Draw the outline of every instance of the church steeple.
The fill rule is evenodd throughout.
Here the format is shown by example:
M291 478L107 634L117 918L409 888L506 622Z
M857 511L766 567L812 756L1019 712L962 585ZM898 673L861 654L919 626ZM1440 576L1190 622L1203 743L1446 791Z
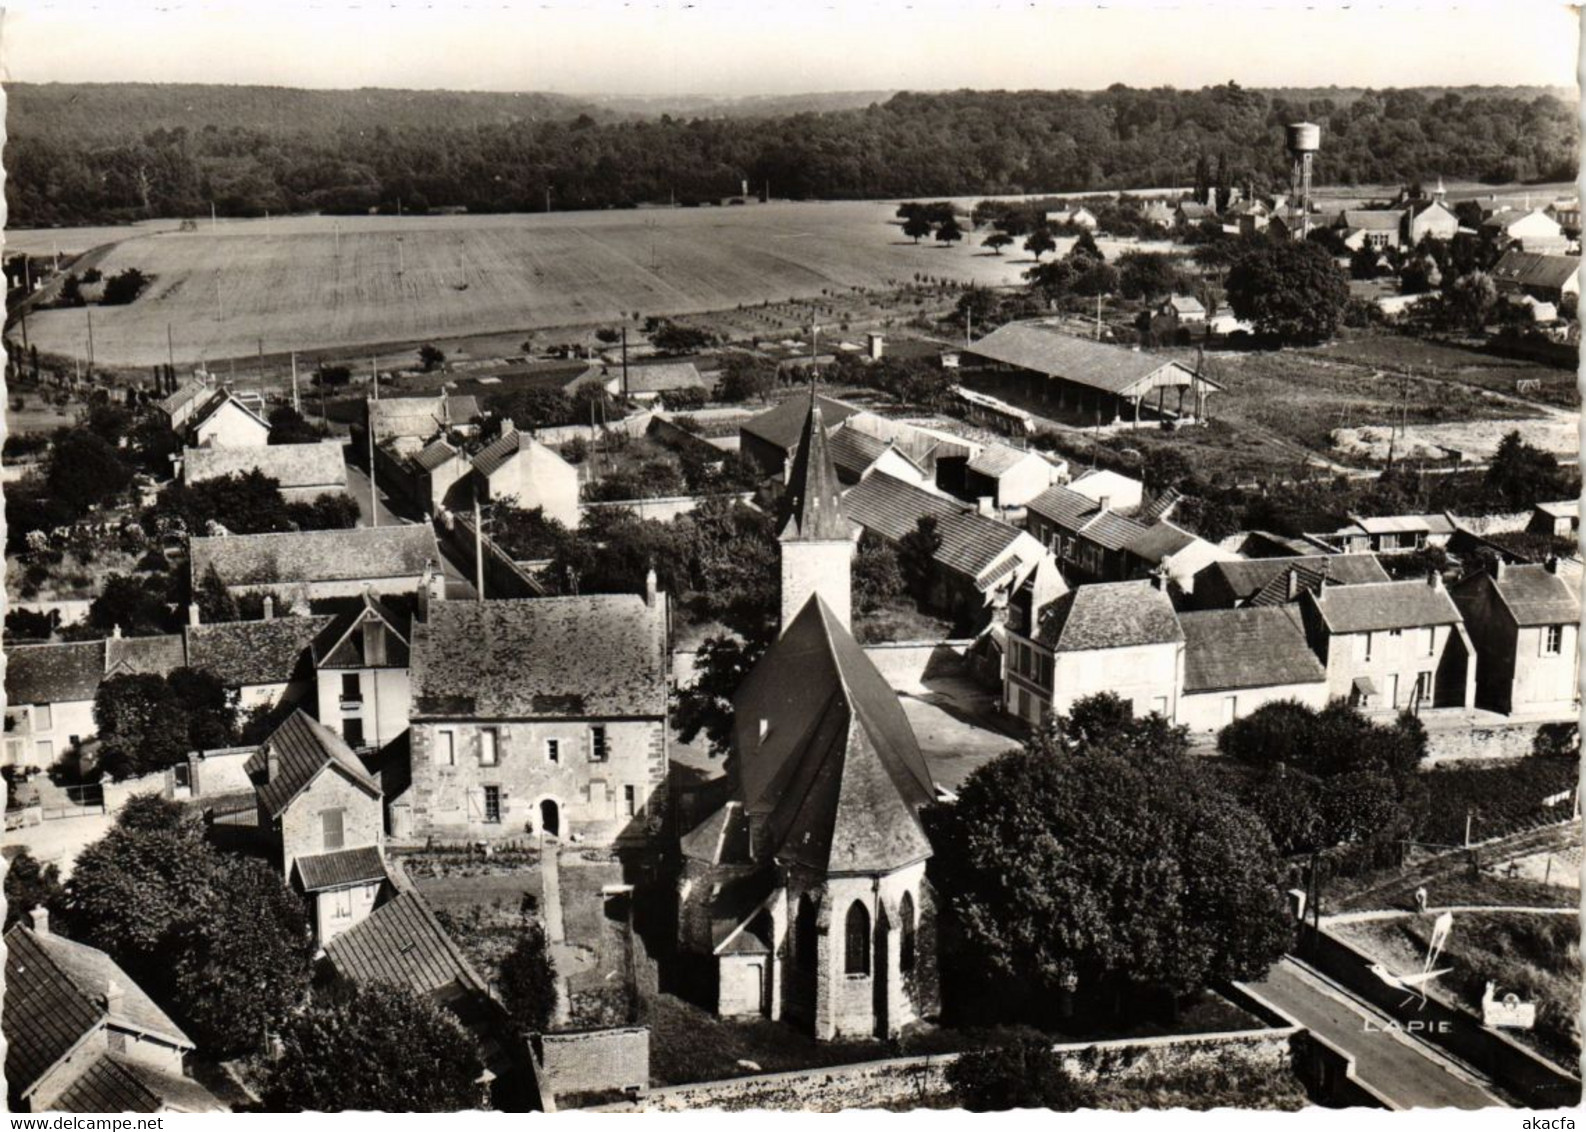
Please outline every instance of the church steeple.
M829 446L819 401L811 390L809 407L787 483L780 517L781 539L821 540L830 539L849 539L850 533L841 508L839 483Z
M819 402L811 389L809 408L788 478L779 520L781 551L781 626L784 631L813 596L819 596L845 628L850 625L850 582L853 536L841 503L840 486L831 454Z

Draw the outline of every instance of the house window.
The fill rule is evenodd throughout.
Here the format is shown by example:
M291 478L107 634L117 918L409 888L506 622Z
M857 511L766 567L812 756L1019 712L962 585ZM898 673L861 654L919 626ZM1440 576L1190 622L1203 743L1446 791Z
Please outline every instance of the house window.
M41 767L47 767L53 764L53 754L54 748L53 741L48 739L37 740L36 749L36 755L38 763Z
M553 765L561 765L561 738L550 738L545 740L545 753L547 762Z
M501 788L496 785L487 785L483 787L484 801L484 821L489 824L499 824L501 820Z
M1372 661L1373 649L1373 634L1367 631L1363 636L1363 646L1364 652L1363 659L1367 662Z
M364 722L361 717L349 717L342 720L343 738L350 747L359 748L365 746Z
M499 766L499 735L497 729L487 727L480 730L479 765L484 766Z
M345 704L357 704L362 702L361 673L344 673L341 678L341 701Z
M322 850L326 852L340 850L344 843L343 812L340 808L320 811L322 834Z
M606 726L601 725L590 727L590 761L603 762L608 758L608 753Z
M850 975L870 975L870 915L864 904L856 899L851 905L846 918L845 945L845 972Z
M41 704L33 706L33 730L38 731L49 731L53 729L52 708L51 704Z
M1558 655L1562 652L1563 625L1551 625L1545 627L1542 636L1542 649L1543 655Z
M1415 687L1415 696L1418 703L1426 703L1431 700L1433 688L1433 674L1429 671L1422 671L1417 675Z
M455 732L449 729L437 729L436 734L436 753L435 757L436 765L445 766L456 766L456 755Z
M1395 628L1388 631L1390 638L1400 638L1402 635L1402 629Z
M1426 657L1433 657L1435 650L1435 628L1425 627L1418 630L1419 655Z
M625 812L628 817L635 817L638 812L637 788L633 785L625 785L624 790L624 802Z
M351 889L342 889L331 894L332 898L331 919L336 920L350 920L353 913L353 893Z

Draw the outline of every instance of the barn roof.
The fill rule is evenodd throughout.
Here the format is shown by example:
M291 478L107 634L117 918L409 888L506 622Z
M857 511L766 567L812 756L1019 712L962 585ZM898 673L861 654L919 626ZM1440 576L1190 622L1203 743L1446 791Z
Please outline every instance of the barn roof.
M1196 578L1196 595L1203 595L1202 578L1210 579L1210 588L1225 592L1232 605L1249 598L1293 567L1301 567L1326 574L1330 582L1340 585L1388 582L1389 577L1373 554L1341 554L1337 555L1310 555L1234 560L1211 563L1198 572Z
M308 666L308 651L313 641L333 621L331 616L284 616L256 621L218 622L184 627L189 667L209 671L229 688L288 683L302 675Z
M1215 610L1180 614L1179 620L1185 639L1184 691L1188 693L1321 682L1325 680L1325 669L1308 646L1295 605L1273 607Z
M482 414L475 396L438 394L433 396L383 398L366 400L366 421L372 421L377 443L393 438L403 437L426 439L447 427L470 423Z
M993 443L988 445L970 459L967 465L969 470L993 478L998 478L1019 464L1032 457L1043 462L1043 458L1027 450L1016 449L1006 445Z
M848 490L842 498L843 509L855 524L895 543L916 530L921 517L935 518L940 542L933 559L942 566L981 582L983 573L1022 538L1031 538L1019 529L972 510L954 501L878 471Z
M598 594L566 597L435 603L427 621L414 624L410 675L413 715L488 719L660 717L667 705L664 604L650 605L634 594Z
M565 463L559 455L527 433L515 429L499 437L484 448L474 457L473 466L476 471L488 478L496 473L512 459L522 453L528 456L531 468L551 461Z
M198 399L208 396L211 390L203 381L193 378L158 403L158 408L169 416L173 416Z
M888 441L854 429L839 427L828 432L827 448L838 471L852 480L857 480L891 445Z
M106 641L106 659L105 676L146 673L164 676L186 664L185 641L181 634L163 634L158 636L113 638Z
M424 523L392 526L191 538L190 547L192 578L201 579L212 565L227 586L254 586L318 582L373 580L420 576L426 565L442 561L433 529Z
M793 394L774 407L744 422L740 427L740 431L759 438L790 453L797 444L802 433L808 408L807 395ZM830 429L848 418L863 411L856 406L822 395L816 395L816 401L821 407L823 419Z
M1399 230L1403 222L1405 214L1403 210L1345 210L1342 214L1343 226L1347 228L1371 231L1384 231L1395 232Z
M1580 267L1581 257L1575 256L1529 253L1519 250L1510 250L1505 252L1491 270L1490 275L1495 281L1512 283L1518 286L1560 290L1575 276Z
M254 471L276 481L282 490L322 487L327 490L346 489L346 471L344 454L340 442L225 447L200 447L184 449L182 472L184 482L193 483Z
M709 384L692 361L675 361L629 366L627 376L627 391L634 394L655 393L690 388L707 388ZM619 383L622 379L619 371L612 374Z
M1167 370L1178 370L1183 377L1172 384L1187 384L1193 375L1177 362L1151 353L1100 343L1068 334L1048 323L1029 322L1006 324L970 346L968 352L994 361L1116 394L1124 394L1147 387L1148 380Z

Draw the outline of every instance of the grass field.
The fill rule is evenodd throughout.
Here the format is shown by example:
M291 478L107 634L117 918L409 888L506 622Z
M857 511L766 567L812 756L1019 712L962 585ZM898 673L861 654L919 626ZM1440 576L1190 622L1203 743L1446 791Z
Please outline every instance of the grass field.
M695 313L904 284L921 274L966 282L1013 284L1030 262L1026 253L991 254L978 246L978 236L951 248L905 239L893 221L895 204L882 202L774 203L727 208L440 217L290 217L205 224L190 232L159 231L154 225L118 230L127 238L95 257L106 276L134 265L155 280L130 306L95 308L94 356L101 365L145 366L166 360L169 325L179 363L265 353L616 322L625 316ZM32 340L46 353L83 354L87 346L87 315L79 310L41 310L28 320ZM63 230L43 234L66 244L82 243ZM13 244L23 247L39 234L18 234Z

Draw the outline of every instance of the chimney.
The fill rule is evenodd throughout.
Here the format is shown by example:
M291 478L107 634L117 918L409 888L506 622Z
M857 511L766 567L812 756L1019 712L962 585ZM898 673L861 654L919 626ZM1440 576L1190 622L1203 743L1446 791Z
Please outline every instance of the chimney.
M113 979L109 979L106 984L103 996L104 1006L108 1015L115 1016L120 1014L124 996L123 988Z
M995 517L995 509L993 497L989 496L979 496L977 499L977 510L979 514L988 517Z
M1434 569L1427 572L1427 583L1428 587L1434 590L1443 590L1443 580L1440 572Z
M111 638L118 640L122 638L122 629L119 623L116 623L112 629Z
M49 914L48 909L41 904L31 909L28 914L31 922L31 928L36 935L46 936L50 935Z
M1506 565L1505 560L1500 556L1495 556L1490 563L1490 574L1494 580L1500 582L1505 579Z
M1289 601L1295 601L1299 594L1299 580L1297 572L1291 567L1286 571L1286 594Z
M274 603L272 595L267 594L263 597L262 604L262 619L266 621L273 620L274 612Z
M279 775L279 756L274 743L267 743L264 748L265 760L265 784L276 781Z
M501 421L500 435L505 436L509 435L515 431L515 424L512 418L508 417L503 417Z
M1558 574L1559 559L1557 555L1549 555L1545 561L1545 568L1549 574Z
M758 728L758 738L760 742L764 741L768 733L769 727L769 720L763 717L759 719Z
M645 601L646 605L653 608L656 603L658 585L656 571L652 567L647 570L645 581Z
M188 622L190 626L198 626L201 622L201 618L199 606L195 603L191 603L188 608Z
M1108 495L1103 495L1098 498L1098 506L1100 510L1104 512L1110 510L1111 497Z

